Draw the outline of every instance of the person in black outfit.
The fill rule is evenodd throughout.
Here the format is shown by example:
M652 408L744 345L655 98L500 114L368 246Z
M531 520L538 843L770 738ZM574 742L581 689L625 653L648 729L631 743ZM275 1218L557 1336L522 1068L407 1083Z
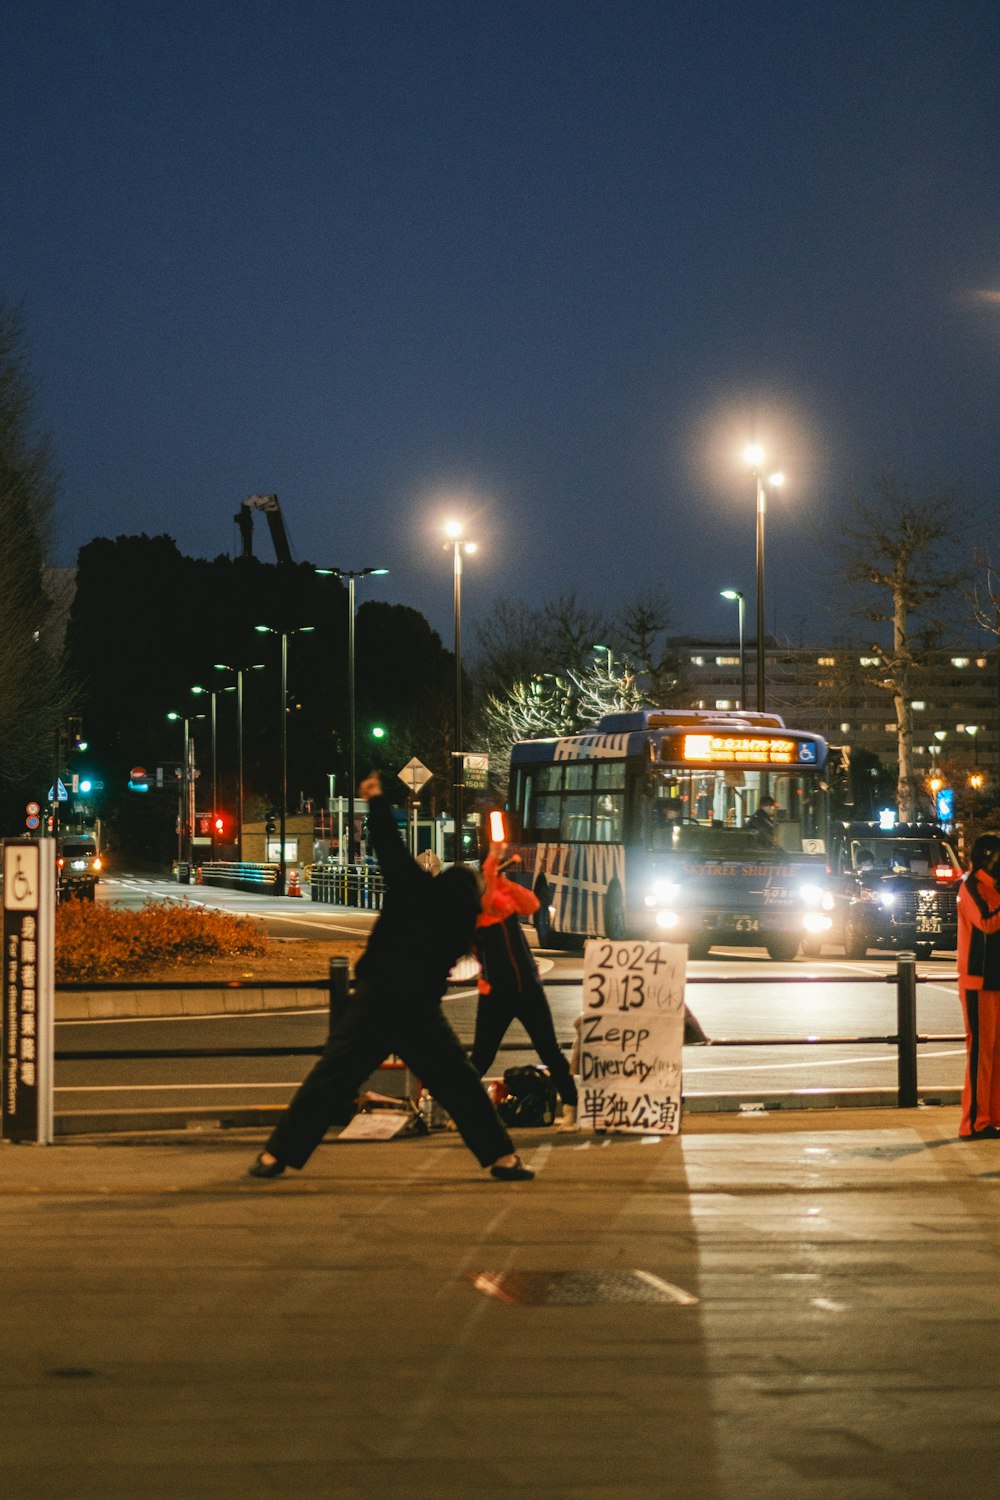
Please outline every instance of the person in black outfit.
M504 876L501 859L505 846L493 846L483 865L485 888L476 927L474 949L481 971L471 1062L478 1075L483 1075L494 1060L500 1044L513 1019L519 1020L552 1078L564 1106L563 1121L565 1126L575 1125L578 1094L572 1072L557 1039L549 1004L519 918L537 911L540 901L531 891Z
M343 1012L333 1020L323 1054L299 1088L249 1173L256 1178L274 1178L290 1166L301 1170L331 1124L354 1099L363 1081L391 1051L400 1056L451 1116L471 1152L498 1180L530 1180L534 1174L524 1166L456 1035L442 1013L440 1004L452 964L470 949L480 904L479 881L474 871L458 865L435 877L422 870L405 848L377 774L364 779L358 793L368 801L368 830L387 885L383 908L356 968L356 979Z
M776 805L773 797L766 795L761 798L757 808L746 821L745 827L757 833L759 843L768 844L776 841L775 809Z

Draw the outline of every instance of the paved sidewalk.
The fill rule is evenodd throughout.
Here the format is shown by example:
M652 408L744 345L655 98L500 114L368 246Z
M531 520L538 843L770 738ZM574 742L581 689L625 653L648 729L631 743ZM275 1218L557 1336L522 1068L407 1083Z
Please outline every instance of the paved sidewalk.
M883 1500L993 1492L1000 1455L1000 1142L958 1143L955 1109L689 1118L684 1136L663 1142L522 1131L518 1146L539 1172L534 1184L493 1184L452 1134L391 1143L324 1144L305 1172L262 1184L243 1175L264 1134L192 1130L162 1137L77 1138L48 1148L0 1147L3 1348L0 1495L16 1500L261 1500L282 1497L577 1497L581 1499Z

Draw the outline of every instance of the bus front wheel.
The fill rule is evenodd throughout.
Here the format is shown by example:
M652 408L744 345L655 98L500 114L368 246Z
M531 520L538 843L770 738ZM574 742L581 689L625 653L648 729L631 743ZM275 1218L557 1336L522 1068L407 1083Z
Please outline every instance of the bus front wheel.
M799 950L800 942L798 935L794 934L781 933L771 935L766 941L766 948L770 958L776 962L790 962L795 958Z

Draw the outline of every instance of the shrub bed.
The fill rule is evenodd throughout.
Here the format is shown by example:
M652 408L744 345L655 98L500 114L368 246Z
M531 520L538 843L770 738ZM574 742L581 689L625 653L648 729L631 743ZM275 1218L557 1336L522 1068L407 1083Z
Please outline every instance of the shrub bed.
M58 905L55 926L55 976L57 982L118 979L139 976L155 966L196 962L208 958L264 954L268 945L267 935L257 922L250 918L176 902L148 902L137 911L79 901L70 901Z

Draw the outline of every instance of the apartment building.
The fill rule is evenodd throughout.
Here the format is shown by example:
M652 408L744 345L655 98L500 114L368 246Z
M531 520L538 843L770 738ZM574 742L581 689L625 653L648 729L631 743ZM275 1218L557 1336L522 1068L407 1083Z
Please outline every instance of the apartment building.
M870 752L889 765L898 759L895 711L891 692L875 686L881 660L872 648L839 646L805 647L769 639L766 657L766 707L795 727L818 732L830 742ZM943 648L928 652L914 672L912 693L914 769L929 776L938 768L949 780L978 773L1000 784L1000 654L995 648ZM741 677L739 645L733 642L684 638L671 641L686 688L686 704L692 707L739 708ZM744 669L748 707L755 704L756 668L755 642L746 644Z

